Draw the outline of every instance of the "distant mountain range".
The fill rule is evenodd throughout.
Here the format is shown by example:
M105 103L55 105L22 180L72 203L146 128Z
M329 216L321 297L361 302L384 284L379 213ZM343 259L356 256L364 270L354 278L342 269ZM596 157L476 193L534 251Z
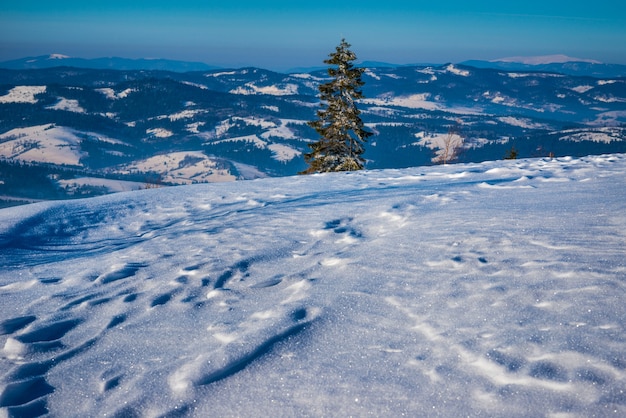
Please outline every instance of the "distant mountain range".
M607 64L591 60L584 60L558 55L557 56L535 57L520 57L506 58L499 60L490 61L472 60L462 62L461 64L479 68L485 68L498 69L508 71L528 71L551 72L576 76L586 76L602 78L617 77L626 77L626 65L612 64Z
M305 168L303 155L317 135L305 122L313 120L319 106L318 85L328 79L325 70L285 74L254 68L185 71L91 69L65 66L37 69L0 69L0 206L44 199L76 197L149 187L291 175ZM490 68L448 64L407 66L367 66L363 76L365 97L359 105L366 125L374 134L366 148L367 169L397 168L433 164L448 138L463 138L463 145L455 162L475 162L505 158L565 156L626 152L626 77L598 77L570 75L549 70ZM67 58L55 58L64 64Z
M116 57L107 57L92 59L76 58L58 54L51 54L42 56L32 57L28 57L4 62L0 62L0 68L20 70L31 69L42 69L63 66L80 68L101 69L128 70L158 70L179 72L198 71L207 71L219 68L220 67L212 66L199 62L191 62L161 59L131 59Z
M60 54L52 54L41 56L24 58L8 61L0 62L0 68L18 70L51 68L61 66L96 69L111 69L124 71L131 70L156 70L178 72L207 71L223 68L199 62L191 62L162 59L131 59L116 57L108 57L89 59L71 57ZM563 55L549 55L551 56L513 57L487 61L483 60L468 60L458 64L481 68L501 69L508 71L529 71L552 72L570 75L600 77L626 77L626 65L612 64L607 64L597 61L570 57ZM363 61L358 66L372 68L394 68L412 66L436 66L442 64L432 63L398 64L376 61ZM322 70L327 67L321 66L295 67L284 73L307 73Z

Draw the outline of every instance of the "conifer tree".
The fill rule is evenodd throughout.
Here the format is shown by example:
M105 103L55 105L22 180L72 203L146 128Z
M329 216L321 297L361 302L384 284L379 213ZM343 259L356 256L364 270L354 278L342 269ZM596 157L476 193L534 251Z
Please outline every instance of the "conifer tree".
M334 66L328 68L328 73L332 80L319 86L321 103L317 115L318 119L308 123L321 137L318 141L308 145L312 150L305 155L305 160L309 166L302 174L318 172L349 171L363 169L365 161L362 156L367 138L373 134L366 130L360 117L360 113L355 101L364 97L361 90L364 83L361 79L364 69L354 67L353 63L356 59L356 55L349 49L351 45L343 39L340 44L324 63Z

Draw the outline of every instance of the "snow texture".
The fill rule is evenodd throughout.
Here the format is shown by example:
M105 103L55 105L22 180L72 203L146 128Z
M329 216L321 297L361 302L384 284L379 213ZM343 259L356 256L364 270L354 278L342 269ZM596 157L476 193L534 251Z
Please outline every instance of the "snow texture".
M595 417L626 416L626 177L626 154L581 158L526 160L280 178L145 190L74 201L44 202L0 211L0 415L11 416L168 416L392 416Z

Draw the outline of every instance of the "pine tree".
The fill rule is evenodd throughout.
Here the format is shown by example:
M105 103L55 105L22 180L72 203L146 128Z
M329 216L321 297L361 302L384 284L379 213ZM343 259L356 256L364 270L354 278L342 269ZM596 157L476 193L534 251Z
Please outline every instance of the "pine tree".
M356 101L364 97L361 90L364 83L361 79L364 69L354 67L353 63L356 59L356 55L349 49L351 45L343 39L340 44L324 63L334 66L328 68L328 73L332 80L319 86L321 103L317 115L318 119L307 123L321 136L320 140L309 145L312 152L305 154L305 160L309 166L302 174L318 172L349 171L363 169L365 161L362 156L367 138L373 134L366 130L360 116L360 112L356 105Z

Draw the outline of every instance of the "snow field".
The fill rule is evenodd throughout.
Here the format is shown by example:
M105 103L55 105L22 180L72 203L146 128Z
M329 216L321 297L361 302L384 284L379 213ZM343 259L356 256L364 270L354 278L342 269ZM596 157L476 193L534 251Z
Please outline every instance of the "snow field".
M626 218L624 214L626 155L605 155L579 159L527 160L306 176L147 190L76 201L42 203L0 210L0 411L10 416L73 413L77 416L509 416L623 416L626 412L625 276Z

